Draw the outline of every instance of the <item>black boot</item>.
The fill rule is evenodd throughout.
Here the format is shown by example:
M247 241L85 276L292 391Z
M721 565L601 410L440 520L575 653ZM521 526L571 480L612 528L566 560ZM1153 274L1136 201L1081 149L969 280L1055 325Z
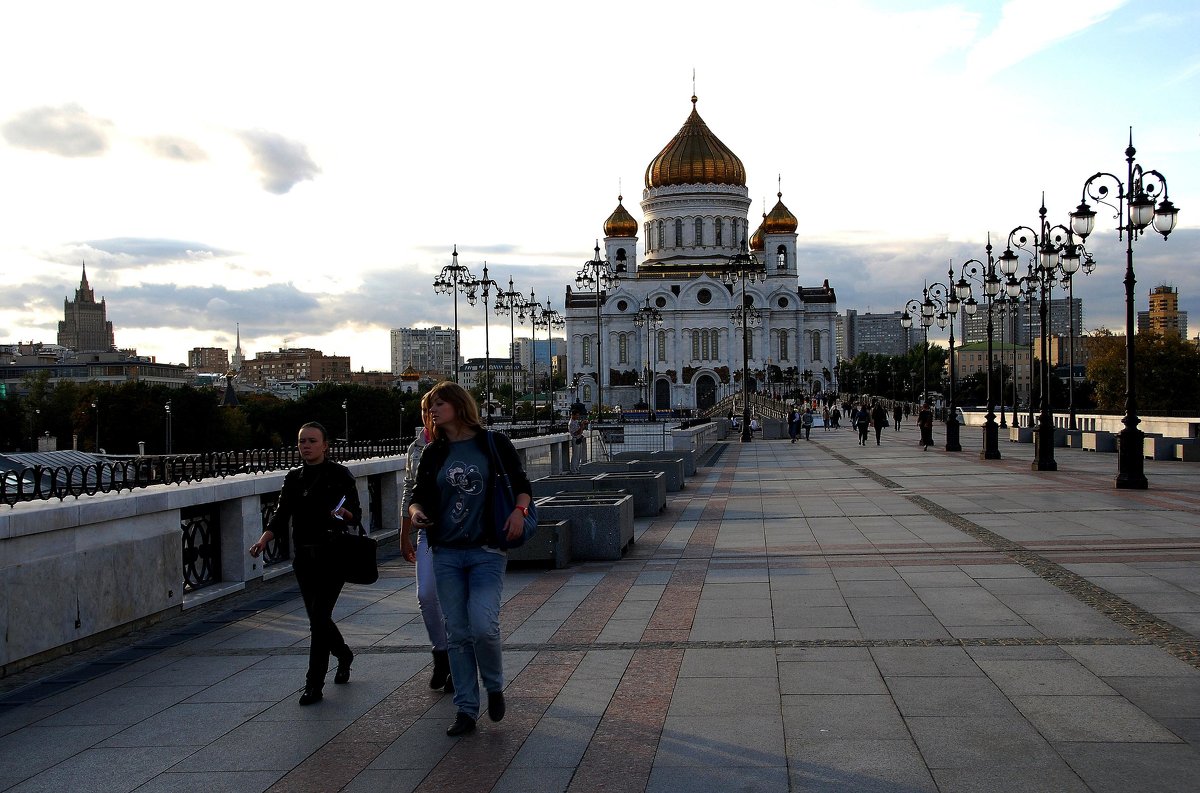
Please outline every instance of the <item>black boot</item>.
M429 684L430 689L445 689L452 691L452 687L446 687L450 679L450 670L447 650L432 650L434 665L433 672Z
M334 679L334 684L344 684L349 682L351 664L353 660L354 656L348 645L341 654L337 654L338 664Z

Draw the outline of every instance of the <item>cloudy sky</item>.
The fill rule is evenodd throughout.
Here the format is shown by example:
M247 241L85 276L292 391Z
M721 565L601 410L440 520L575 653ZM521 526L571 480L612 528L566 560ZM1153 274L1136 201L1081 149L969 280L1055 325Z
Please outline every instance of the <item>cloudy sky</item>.
M0 342L52 341L85 260L91 283L107 301L118 345L179 363L193 345L232 347L237 322L247 356L287 344L351 356L353 368L388 369L388 328L452 323L452 301L430 287L457 244L461 263L560 306L621 191L637 219L645 167L686 120L695 79L701 116L746 165L755 218L781 182L784 200L798 218L802 284L831 281L842 309L889 312L919 293L923 277L944 278L947 262L982 256L989 231L998 248L1014 226L1036 223L1043 190L1052 221L1065 222L1087 178L1097 171L1123 172L1129 126L1142 164L1166 175L1181 224L1167 242L1153 233L1135 243L1139 307L1158 282L1176 285L1196 336L1200 321L1200 7L1192 0L1095 0L754 2L459 3L317 2L44 2L0 8L0 74ZM1101 213L1089 245L1100 267L1077 285L1088 327L1123 327L1124 250L1110 213ZM483 352L482 310L459 304L466 355ZM492 354L504 354L508 336L493 321Z

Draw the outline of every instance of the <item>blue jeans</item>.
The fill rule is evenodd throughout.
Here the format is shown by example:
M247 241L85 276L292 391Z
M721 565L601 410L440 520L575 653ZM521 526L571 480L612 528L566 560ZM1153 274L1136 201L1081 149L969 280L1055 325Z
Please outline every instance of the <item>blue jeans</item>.
M474 719L478 718L480 707L478 681L481 676L487 692L500 692L504 684L499 616L506 561L506 555L478 548L463 549L437 547L432 549L438 596L446 621L450 667L454 686L454 702L458 710Z
M417 598L419 607L433 650L442 651L447 650L447 641L445 621L437 595L435 575L431 550L428 545L426 533L423 529L418 531L416 547L416 568Z

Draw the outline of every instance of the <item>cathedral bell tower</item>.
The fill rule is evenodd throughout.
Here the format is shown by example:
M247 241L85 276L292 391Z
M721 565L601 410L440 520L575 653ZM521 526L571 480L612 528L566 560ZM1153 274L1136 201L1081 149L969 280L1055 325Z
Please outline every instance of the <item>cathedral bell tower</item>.
M618 205L604 224L606 258L611 264L616 272L623 275L636 273L636 252L638 224L623 206L623 196L618 195Z

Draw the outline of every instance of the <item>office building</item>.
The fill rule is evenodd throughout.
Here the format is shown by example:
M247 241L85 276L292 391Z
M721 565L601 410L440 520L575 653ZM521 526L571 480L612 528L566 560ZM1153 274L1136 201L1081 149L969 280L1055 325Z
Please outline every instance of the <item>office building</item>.
M420 372L439 372L449 378L455 370L455 356L458 339L454 330L436 326L428 328L399 328L391 330L391 372L398 375L410 368Z
M1187 339L1187 312L1178 311L1178 288L1166 285L1158 285L1151 290L1149 296L1149 311L1139 311L1137 317L1137 329L1139 333L1151 331L1164 335L1175 335Z
M115 349L113 324L106 318L106 301L102 298L98 303L95 299L94 291L89 284L84 263L80 285L76 291L74 300L64 298L64 319L58 323L57 343L63 347L80 352L108 352Z
M225 374L229 369L229 359L228 352L225 348L205 347L195 347L187 353L188 367L199 373Z
M906 329L901 323L902 312L896 311L885 314L876 314L869 312L860 315L856 310L847 309L842 319L844 327L845 345L845 356L849 359L863 353L882 355L904 355L924 338L920 326L920 318L914 318L914 327Z

